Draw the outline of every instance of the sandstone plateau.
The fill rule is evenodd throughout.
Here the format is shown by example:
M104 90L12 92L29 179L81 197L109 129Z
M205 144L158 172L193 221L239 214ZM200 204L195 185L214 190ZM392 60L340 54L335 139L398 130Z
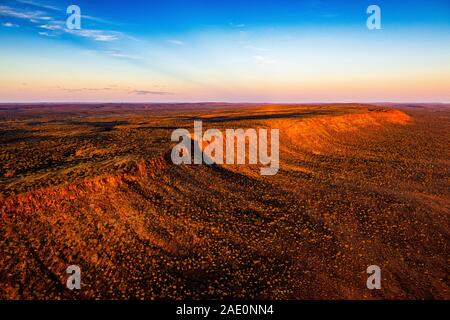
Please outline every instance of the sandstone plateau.
M48 105L0 105L0 299L219 299L450 299L449 279L450 237L450 107L443 105L365 105L359 104L311 105L151 104ZM170 158L170 133L177 128L191 128L194 120L202 120L206 128L280 128L280 171L274 176L261 176L256 165L173 165ZM66 268L74 263L82 269L82 289L71 291L66 288ZM378 264L382 271L382 290L368 290L366 267Z

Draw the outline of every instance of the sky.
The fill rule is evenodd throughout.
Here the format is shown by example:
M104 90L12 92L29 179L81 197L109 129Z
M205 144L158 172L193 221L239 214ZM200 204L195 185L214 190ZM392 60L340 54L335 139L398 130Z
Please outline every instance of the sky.
M450 0L365 1L275 0L185 0L125 1L61 0L0 0L0 102L203 102L207 101L248 102L450 102ZM366 26L368 5L378 5L381 11L381 29L371 30ZM77 5L81 12L81 30L67 29L67 7Z

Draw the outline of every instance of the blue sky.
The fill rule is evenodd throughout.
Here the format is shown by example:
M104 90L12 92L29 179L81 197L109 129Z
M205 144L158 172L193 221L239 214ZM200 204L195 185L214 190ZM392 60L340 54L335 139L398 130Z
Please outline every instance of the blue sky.
M191 1L87 1L8 0L0 2L0 38L2 49L0 53L0 101L244 101L267 102L353 101L450 101L450 2L437 0L423 1L321 1L317 0L295 1ZM65 24L67 7L72 4L78 5L82 11L81 30L68 30ZM382 30L370 30L366 29L367 8L371 3L381 7Z

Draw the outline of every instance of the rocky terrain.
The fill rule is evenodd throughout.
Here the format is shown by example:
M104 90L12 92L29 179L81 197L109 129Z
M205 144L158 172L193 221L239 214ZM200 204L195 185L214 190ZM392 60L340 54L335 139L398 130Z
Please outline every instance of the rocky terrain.
M0 299L220 299L450 299L449 261L450 255L450 105L365 105L359 104L309 105L150 104L146 105L0 105ZM172 131L178 127L192 130L193 120L203 120L205 128L278 128L280 132L280 170L275 176L260 176L258 165L173 165L170 156ZM82 272L82 289L71 291L66 288L66 267L79 264ZM382 290L368 290L366 267L377 264L382 269Z

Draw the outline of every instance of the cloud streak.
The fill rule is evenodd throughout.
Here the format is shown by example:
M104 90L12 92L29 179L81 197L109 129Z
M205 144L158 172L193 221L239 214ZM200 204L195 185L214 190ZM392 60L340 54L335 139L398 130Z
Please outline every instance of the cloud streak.
M90 92L109 91L113 91L124 92L129 94L138 95L170 95L174 93L172 92L165 91L145 90L131 90L130 91L131 87L123 88L121 88L115 85L111 85L109 86L98 88L90 88L86 87L78 88L66 88L58 86L56 87L60 90L73 93L78 92Z
M115 41L122 37L122 33L117 31L104 30L98 29L82 29L78 30L72 29L67 29L65 26L65 21L55 19L47 15L46 12L38 10L18 9L7 6L0 5L0 16L5 16L20 19L28 20L32 23L39 24L38 28L47 30L45 32L41 31L37 33L40 35L45 36L57 37L63 34L68 34L90 39L95 41L106 42ZM59 8L42 4L33 1L21 0L16 2L35 6L41 8L56 10L61 11ZM99 21L103 21L99 18L88 16L83 16L87 19ZM10 25L5 25L3 26L7 27Z
M174 39L170 39L168 40L167 41L167 42L172 44L181 46L184 45L184 42L180 40Z
M62 11L64 10L60 8L55 6L49 5L42 3L29 0L16 0L16 2L23 4L32 6L37 7L43 9L45 9L57 11Z
M0 16L4 16L16 18L18 19L39 20L52 19L49 17L45 16L45 12L34 10L18 10L8 6L2 5L0 5Z
M119 39L121 35L121 33L116 31L98 30L90 29L82 29L78 30L74 29L70 29L64 28L64 32L71 34L80 36L82 37L91 39L97 41L105 42L114 41Z
M1 26L9 28L15 27L19 27L19 25L9 22L6 22L1 24L3 25Z
M173 94L173 93L165 91L160 91L142 90L132 90L134 91L130 91L130 93L141 95L168 95Z

